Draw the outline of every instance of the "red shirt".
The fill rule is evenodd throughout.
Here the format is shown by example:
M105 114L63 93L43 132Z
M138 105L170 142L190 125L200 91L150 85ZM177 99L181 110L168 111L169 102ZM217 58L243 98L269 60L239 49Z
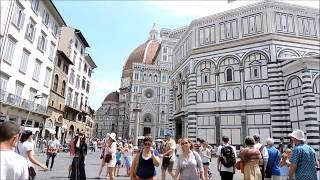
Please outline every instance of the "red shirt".
M75 146L74 141L75 143L74 139L72 139L69 144L70 148L70 155L73 156L75 155Z

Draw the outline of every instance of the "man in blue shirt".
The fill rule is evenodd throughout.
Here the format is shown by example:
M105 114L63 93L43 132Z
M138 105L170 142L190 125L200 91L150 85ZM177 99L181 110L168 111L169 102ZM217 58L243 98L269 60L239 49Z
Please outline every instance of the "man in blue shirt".
M315 151L309 146L303 142L307 139L304 138L304 132L301 130L294 130L289 136L291 137L292 141L295 146L292 152L292 155L290 160L291 164L289 168L288 180L289 179L293 178L293 174L295 174L295 179L300 180L317 180L316 161Z
M280 179L280 163L281 157L280 153L274 146L274 140L272 138L268 138L266 141L268 154L269 155L268 160L267 167L271 168L271 178L274 179Z

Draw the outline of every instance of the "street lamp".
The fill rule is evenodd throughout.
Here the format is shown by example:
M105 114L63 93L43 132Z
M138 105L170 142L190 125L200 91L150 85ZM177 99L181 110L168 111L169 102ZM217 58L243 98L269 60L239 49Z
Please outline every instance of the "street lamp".
M32 107L32 109L29 111L26 119L23 127L26 127L27 122L31 112L32 110L33 112L33 106ZM43 96L39 95L35 95L37 96L34 96L32 103L32 106L34 103L37 98L38 99L43 98Z

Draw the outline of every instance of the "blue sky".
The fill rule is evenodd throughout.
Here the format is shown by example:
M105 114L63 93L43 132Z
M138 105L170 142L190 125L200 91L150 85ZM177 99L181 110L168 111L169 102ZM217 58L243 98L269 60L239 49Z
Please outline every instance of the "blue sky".
M165 28L173 29L187 25L194 19L248 4L253 3L257 1L238 1L228 4L226 0L214 1L176 1L172 2L166 1L76 1L71 1L53 0L54 3L66 22L68 26L80 29L89 43L91 47L87 49L97 66L92 77L92 84L90 96L90 106L97 110L108 93L118 90L120 86L122 68L128 56L135 47L147 40L149 31L155 22L158 29ZM313 7L319 7L319 0L307 1L292 1L286 0L286 2L305 5Z

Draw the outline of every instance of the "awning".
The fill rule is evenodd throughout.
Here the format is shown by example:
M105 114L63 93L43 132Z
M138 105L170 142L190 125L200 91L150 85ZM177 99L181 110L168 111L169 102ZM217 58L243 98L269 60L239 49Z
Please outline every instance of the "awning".
M36 132L40 132L40 129L39 128L27 127L22 127L22 130L27 130L32 131L32 134L35 134Z
M44 129L48 130L50 134L56 134L56 131L54 129L46 128Z

